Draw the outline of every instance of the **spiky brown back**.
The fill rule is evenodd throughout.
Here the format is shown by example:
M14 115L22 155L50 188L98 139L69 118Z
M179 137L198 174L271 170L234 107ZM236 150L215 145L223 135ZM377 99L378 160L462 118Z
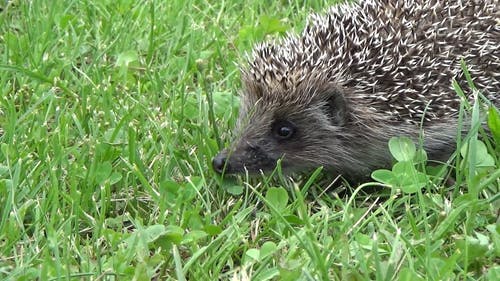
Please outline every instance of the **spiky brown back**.
M249 90L245 93L249 101L265 100L283 104L310 100L314 94L321 94L321 91L298 91L299 87L305 89L314 87L315 81L329 81L350 89L350 100L356 104L356 100L395 122L416 123L421 121L425 111L425 120L429 121L456 114L460 100L452 86L452 79L464 82L460 61L464 59L472 76L475 85L494 101L500 100L500 17L498 0L466 0L460 1L432 0L366 0L356 4L343 4L332 7L325 15L314 14L300 36L289 35L280 42L257 45L249 61L249 67L243 69L243 80ZM255 89L259 88L276 89L272 91Z

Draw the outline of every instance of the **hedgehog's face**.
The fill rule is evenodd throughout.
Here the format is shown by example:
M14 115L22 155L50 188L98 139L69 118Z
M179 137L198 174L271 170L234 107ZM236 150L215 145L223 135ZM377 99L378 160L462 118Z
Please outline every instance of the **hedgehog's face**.
M287 103L273 101L259 100L253 103L243 101L236 132L237 136L231 147L220 152L213 160L213 169L219 173L229 174L244 173L254 174L271 171L276 167L278 160L281 160L281 166L284 171L301 171L331 164L331 155L327 152L332 150L332 146L340 146L342 139L336 137L342 135L341 131L345 121L345 104L340 95L322 95L323 98L312 99L305 102Z

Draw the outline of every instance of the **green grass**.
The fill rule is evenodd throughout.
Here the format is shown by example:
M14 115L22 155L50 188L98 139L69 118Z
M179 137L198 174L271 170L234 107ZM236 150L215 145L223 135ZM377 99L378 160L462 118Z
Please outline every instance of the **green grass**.
M445 178L450 174L455 181L444 185L444 180L430 175L424 187L404 192L387 188L374 194L364 192L365 188L382 184L369 183L353 188L346 194L324 189L331 183L317 172L293 180L282 177L268 181L221 181L210 168L211 157L230 140L230 132L237 114L239 75L236 65L255 42L301 28L308 13L325 9L328 1L181 1L81 0L47 1L13 1L7 6L2 0L0 18L0 280L215 280L219 279L249 280L500 280L499 174L500 158L493 141L477 141L478 126L461 142L469 144L452 164L458 169L433 172ZM483 119L477 103L470 111L476 125Z

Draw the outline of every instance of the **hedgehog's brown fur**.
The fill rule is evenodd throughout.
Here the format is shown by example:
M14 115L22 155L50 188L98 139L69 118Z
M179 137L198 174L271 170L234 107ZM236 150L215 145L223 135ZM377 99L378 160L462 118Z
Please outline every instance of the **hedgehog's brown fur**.
M389 165L391 159L386 145L391 136L406 135L416 140L423 129L424 147L431 159L444 160L452 153L457 133L457 115L460 99L451 85L454 78L469 93L460 64L462 58L466 63L476 86L497 105L500 99L500 17L498 0L467 0L457 1L435 0L366 0L356 4L343 4L332 7L325 15L313 15L301 36L289 35L280 42L257 45L247 67L242 70L244 88L237 128L237 138L229 150L223 150L213 161L215 171L230 173L269 171L275 166L278 159L282 159L282 167L289 170L301 170L321 166L351 178L366 176L373 169ZM283 128L292 130L292 136L280 137L277 132Z

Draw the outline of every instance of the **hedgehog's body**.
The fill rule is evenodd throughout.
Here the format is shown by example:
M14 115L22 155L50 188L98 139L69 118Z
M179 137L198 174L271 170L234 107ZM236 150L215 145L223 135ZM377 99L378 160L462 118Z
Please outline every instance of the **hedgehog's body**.
M372 169L387 166L391 160L386 143L392 136L407 135L417 139L422 125L425 149L431 159L444 160L453 151L457 129L457 115L460 99L451 85L454 78L469 92L460 65L461 58L466 63L476 86L496 104L500 99L500 27L499 0L464 0L460 1L418 0L367 0L357 4L346 4L335 6L325 15L314 15L300 36L289 35L280 44L262 44L255 48L249 67L242 70L244 89L238 123L237 139L230 149L222 152L214 159L214 167L218 172L237 173L247 170L252 173L273 169L280 157L284 169L301 170L321 166L352 178L367 175Z

